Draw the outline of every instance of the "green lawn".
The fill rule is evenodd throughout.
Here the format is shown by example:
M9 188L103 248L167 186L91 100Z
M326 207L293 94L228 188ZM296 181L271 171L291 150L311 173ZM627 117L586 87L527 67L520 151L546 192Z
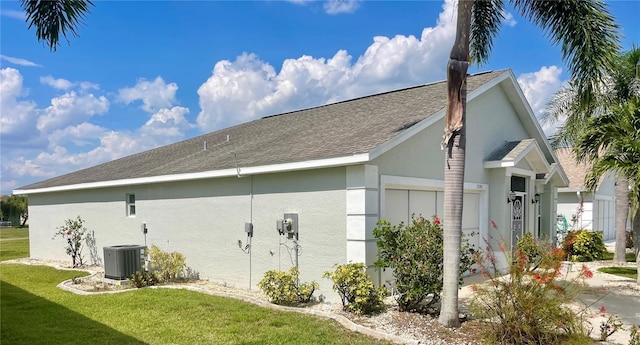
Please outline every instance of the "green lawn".
M636 261L635 254L633 253L626 253L625 257L627 262L634 262ZM605 252L604 260L613 260L614 255L615 254L611 252L607 252L606 254Z
M28 227L20 228L16 227L12 227L10 228L1 228L0 231L0 239L15 238L27 238L29 235L29 229Z
M628 278L637 279L637 271L635 267L603 267L598 269L598 271L602 272L616 275Z
M230 344L388 344L345 329L336 322L292 312L280 312L232 299L212 296L184 290L162 289L142 289L116 294L81 296L64 291L54 287L60 282L86 273L75 271L63 271L48 267L13 264L1 264L0 269L1 284L0 293L0 316L1 342L8 344Z
M0 261L2 261L19 258L29 257L29 240L24 238L28 237L28 228L17 228L6 228L0 229Z

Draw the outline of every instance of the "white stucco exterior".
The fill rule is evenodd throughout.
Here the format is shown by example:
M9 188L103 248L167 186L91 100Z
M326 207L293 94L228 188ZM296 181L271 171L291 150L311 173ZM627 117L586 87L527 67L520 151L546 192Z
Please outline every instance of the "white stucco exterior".
M299 250L298 263L302 281L316 281L321 284L319 294L331 299L338 298L331 290L331 282L321 276L336 264L363 262L369 266L368 272L376 283L382 284L389 278L374 268L377 252L373 231L378 220L406 221L412 213L443 217L444 153L440 148L444 110L430 116L368 153L285 164L152 178L143 178L48 188L29 192L31 256L40 259L67 259L61 239L51 239L56 228L67 219L81 216L86 222L86 227L95 233L99 264L104 246L146 243L140 227L143 222L147 225L146 245L156 244L165 250L182 252L186 257L188 266L199 272L201 277L241 288L257 289L257 283L268 269L286 270L295 264L294 242L278 234L275 223L286 213L297 213L299 218ZM476 234L473 240L478 247L501 242L512 245L512 204L506 200L512 188L512 176L523 178L525 189L518 191L525 215L522 221L523 233L553 234L557 185L563 185L562 170L553 170L554 157L511 72L505 74L469 95L467 111L467 143L463 232ZM488 161L491 154L507 144L521 141L526 144L523 154L510 160ZM135 194L136 216L127 216L127 194ZM244 233L244 223L253 223L254 235L250 240ZM535 193L540 195L540 204L530 203ZM249 241L251 245L247 254L243 249Z

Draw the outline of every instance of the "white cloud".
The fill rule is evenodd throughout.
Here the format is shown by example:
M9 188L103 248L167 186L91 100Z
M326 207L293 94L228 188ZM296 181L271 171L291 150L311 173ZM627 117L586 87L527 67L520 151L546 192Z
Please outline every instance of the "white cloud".
M8 10L1 10L0 12L2 16L20 20L26 20L26 14L24 11Z
M517 22L514 18L513 14L509 12L504 12L502 13L504 18L502 23L510 27L514 27L517 23Z
M139 130L142 135L154 138L154 142L155 146L169 144L183 138L186 131L196 126L190 122L189 123L185 116L190 112L188 108L176 106L170 109L165 108L154 114L150 118Z
M91 90L91 89L98 90L100 85L95 83L85 81L81 82L72 82L68 80L61 78L57 79L50 75L40 77L40 83L46 85L53 87L54 89L63 90L68 90L72 88L77 87L82 91Z
M141 100L143 104L141 107L144 111L151 113L156 112L162 108L170 107L176 103L175 95L178 88L177 83L172 83L166 84L164 80L158 76L153 81L149 81L143 78L138 80L135 86L130 88L123 88L118 91L118 100L128 105L134 101Z
M86 122L73 126L69 126L65 128L56 130L49 134L48 137L49 147L55 147L64 144L71 143L76 146L87 146L92 144L93 142L107 131L105 128Z
M68 80L60 78L61 79L55 79L53 76L49 75L48 76L40 77L40 82L43 84L48 85L56 89L63 90L67 90L73 87L75 84L71 82Z
M328 0L323 6L326 13L331 14L348 13L352 13L356 11L360 5L361 1L357 0Z
M42 65L33 62L25 59L8 56L4 55L0 55L0 60L5 60L13 64L29 67L42 67Z
M518 78L518 82L535 115L539 117L544 109L549 98L562 87L564 81L560 80L562 69L553 65L548 67L544 66L540 68L537 72L525 73L521 74ZM543 129L547 134L560 124L557 123L553 125L549 124L543 124Z
M256 55L244 53L233 61L223 60L215 64L212 75L198 90L201 110L197 119L198 126L205 132L272 114L324 104L403 87L444 79L448 56L455 34L455 7L453 1L445 1L436 26L424 29L420 37L399 35L392 38L377 36L365 52L354 63L347 51L341 50L329 59L306 56L285 60L279 73L269 64L259 59Z
M61 96L51 99L51 105L43 110L37 121L37 128L43 133L48 133L58 129L84 122L93 116L104 114L108 111L110 103L104 96L97 97L93 94L79 95L74 91L70 91Z
M28 140L31 136L38 135L34 125L37 117L37 111L36 104L31 101L18 100L27 94L23 87L23 78L18 70L11 68L0 69L0 132L3 137L3 146L15 139Z

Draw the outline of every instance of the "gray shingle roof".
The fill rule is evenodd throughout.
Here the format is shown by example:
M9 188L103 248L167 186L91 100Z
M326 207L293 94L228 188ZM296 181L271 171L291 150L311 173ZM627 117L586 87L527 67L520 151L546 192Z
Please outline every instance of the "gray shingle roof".
M446 105L446 81L434 83L355 99L298 111L267 117L143 152L19 188L25 190L54 187L84 183L220 170L236 167L235 156L239 167L248 167L353 155L368 152L396 136L408 128L441 110ZM508 71L502 70L473 75L468 78L467 87L470 92ZM206 140L209 149L203 151L203 145Z
M485 159L488 161L512 161L518 158L522 152L532 144L536 139L523 139L525 140L505 142L505 144L494 151Z

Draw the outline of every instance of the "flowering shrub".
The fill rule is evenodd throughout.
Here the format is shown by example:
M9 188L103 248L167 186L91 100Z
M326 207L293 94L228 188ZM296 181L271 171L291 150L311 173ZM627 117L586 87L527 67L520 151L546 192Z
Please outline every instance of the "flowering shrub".
M392 268L395 281L395 286L399 294L397 300L400 311L409 311L421 308L428 308L440 301L442 288L443 262L443 231L439 217L434 217L432 222L420 217L413 216L410 224L406 226L402 223L395 227L385 220L381 220L373 231L374 236L378 239L378 259L374 265L383 268ZM469 245L467 240L463 238L460 261L460 285L462 281L462 273L470 269L474 261L475 249Z
M565 251L567 255L567 259L571 261L578 261L583 262L587 261L602 260L606 252L606 248L603 242L601 232L596 232L584 230L578 230L576 231L572 231L568 233L563 242L562 247Z
M271 303L282 305L296 305L312 301L314 292L318 287L318 283L313 281L310 283L299 283L299 269L293 266L288 272L284 272L275 270L270 270L266 272L263 278L258 284L261 289L268 297Z
M85 243L88 237L87 234L88 229L84 226L84 222L79 215L75 220L71 219L67 219L64 226L58 227L55 229L57 230L52 239L57 237L61 237L65 240L67 244L65 248L66 254L70 255L72 259L72 264L74 268L79 267L84 265L82 250L83 248L83 243Z
M324 277L333 280L333 288L340 296L342 301L343 309L358 314L368 314L379 311L384 309L384 296L388 293L387 289L383 286L376 288L366 273L366 265L362 263L348 263L350 264L338 265L333 272L328 271L324 273Z
M583 317L567 306L584 289L584 279L592 277L593 273L584 265L575 278L565 282L557 281L561 274L562 262L566 255L560 248L552 248L546 243L535 241L527 244L521 243L520 248L526 247L531 250L526 252L517 247L513 254L503 249L503 253L507 258L509 272L508 276L498 276L497 258L494 252L488 246L485 258L481 258L479 264L483 267L483 273L488 279L487 283L473 286L475 294L470 307L476 317L487 322L488 326L483 337L490 343L505 344L559 344L566 343L579 344L583 343L587 344L591 341L586 333Z
M601 322L600 327L600 341L606 341L609 336L621 329L622 329L623 323L617 315L610 315L605 321Z

